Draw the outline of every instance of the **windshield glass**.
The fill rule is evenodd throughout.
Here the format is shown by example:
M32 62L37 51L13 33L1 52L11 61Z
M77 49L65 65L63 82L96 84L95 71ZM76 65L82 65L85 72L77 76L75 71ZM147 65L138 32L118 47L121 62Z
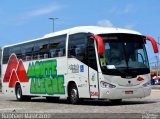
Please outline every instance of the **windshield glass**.
M130 70L135 71L133 70L137 69L136 71L144 70L149 68L149 66L146 52L145 47L145 41L142 36L130 34L102 34L104 35L99 35L103 38L104 42L105 50L104 54L100 55L99 58L100 56L101 67L103 72L108 72L108 70L114 70L122 71L127 69L128 71Z

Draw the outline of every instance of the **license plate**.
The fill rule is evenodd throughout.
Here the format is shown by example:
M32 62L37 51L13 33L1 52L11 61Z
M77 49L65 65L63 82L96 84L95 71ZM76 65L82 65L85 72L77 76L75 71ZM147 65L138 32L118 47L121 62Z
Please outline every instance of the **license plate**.
M125 91L125 94L133 94L133 91Z

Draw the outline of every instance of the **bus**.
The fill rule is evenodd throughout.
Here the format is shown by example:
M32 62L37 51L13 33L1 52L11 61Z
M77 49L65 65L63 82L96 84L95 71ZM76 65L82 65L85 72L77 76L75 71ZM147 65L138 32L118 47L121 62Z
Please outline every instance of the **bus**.
M5 95L14 95L18 101L29 100L33 97L46 97L46 99L54 101L60 99L67 99L71 104L75 104L84 99L93 99L97 100L100 99L109 100L112 102L120 102L124 99L135 98L142 98L150 95L151 91L150 82L150 71L147 53L145 48L146 40L150 41L153 47L154 53L158 53L158 48L155 40L150 36L145 36L136 31L119 28L111 28L95 26L80 26L44 35L43 37L28 41L2 47L2 59L1 63L2 67L2 90Z

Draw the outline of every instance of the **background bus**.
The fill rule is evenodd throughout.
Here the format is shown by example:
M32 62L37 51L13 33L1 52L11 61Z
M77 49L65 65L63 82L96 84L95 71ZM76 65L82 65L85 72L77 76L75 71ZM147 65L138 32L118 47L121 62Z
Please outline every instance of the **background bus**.
M155 40L151 37L142 35L135 31L125 29L113 28L108 28L92 26L85 26L83 27L77 27L57 32L51 33L40 38L29 41L7 46L3 47L2 56L2 84L4 93L10 95L16 95L17 100L29 100L35 96L43 96L50 100L64 99L68 99L72 105L80 101L80 99L86 98L95 99L109 99L114 102L119 102L123 99L128 98L141 98L150 95L151 90L150 85L150 75L149 64L145 46L147 40L151 41L155 54L159 51Z

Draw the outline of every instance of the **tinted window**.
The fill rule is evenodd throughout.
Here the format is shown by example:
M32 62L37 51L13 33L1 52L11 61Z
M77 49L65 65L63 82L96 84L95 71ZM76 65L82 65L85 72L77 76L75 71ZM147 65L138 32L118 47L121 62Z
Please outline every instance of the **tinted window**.
M69 36L68 51L68 57L71 58L75 58L79 60L84 63L88 63L86 61L86 56L85 58L86 52L85 54L86 50L86 47L87 35L83 33L77 33L79 34L74 34Z
M95 50L94 41L93 39L89 39L88 42L87 52L88 60L88 66L96 70L97 70L97 65L96 54Z
M20 44L19 46L15 46L10 49L12 49L12 53L15 53L18 59L21 59L22 57L21 48Z
M49 51L48 53L49 49L49 40L40 40L42 41L38 41L35 43L34 50L34 59L40 59L49 58Z
M46 39L36 41L28 43L20 44L22 45L13 46L8 48L4 48L3 55L3 64L5 64L7 63L9 58L12 53L15 53L18 59L22 59L23 61L27 61L41 59L47 58L58 57L65 56L66 39L66 35L67 37L66 33L65 35L62 35Z
M65 55L66 50L65 52L66 46L66 35L67 37L66 33L65 35L58 36L51 38L50 38L49 53L49 54L51 58L56 57L66 56Z
M3 64L6 64L7 63L12 52L11 53L11 48L4 48L3 55Z
M16 54L17 58L20 59L22 58L21 45L16 45L18 46L7 47L9 48L4 48L3 55L3 64L4 64L8 63L9 57L10 57L12 53Z
M33 42L25 44L24 43L22 50L22 59L25 61L33 60L33 56L34 44Z

